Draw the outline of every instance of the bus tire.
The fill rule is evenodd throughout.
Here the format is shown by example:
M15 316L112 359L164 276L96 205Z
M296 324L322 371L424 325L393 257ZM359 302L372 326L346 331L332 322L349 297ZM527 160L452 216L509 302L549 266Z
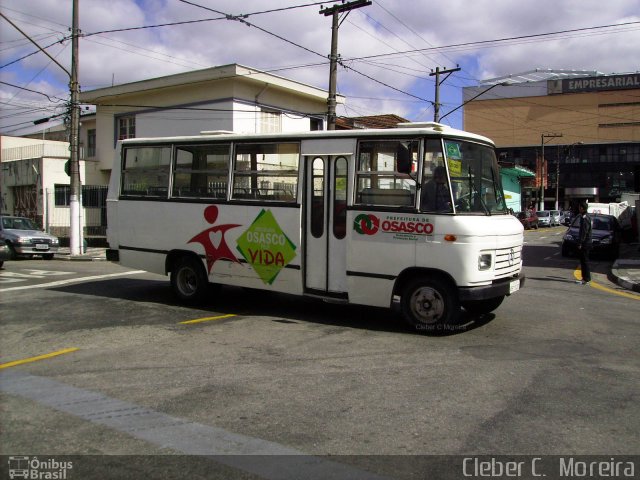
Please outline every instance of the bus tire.
M195 257L191 256L181 256L175 263L171 271L170 279L172 287L177 297L182 301L188 303L195 303L201 301L205 298L209 285L207 276L203 265L201 261Z
M460 313L460 304L454 288L447 282L438 278L418 277L408 282L403 291L401 303L402 315L406 322L417 330L426 332L439 330L442 325L454 323Z
M474 300L462 302L463 308L472 314L481 315L490 313L498 308L504 300L505 296L494 297L494 298L479 300Z

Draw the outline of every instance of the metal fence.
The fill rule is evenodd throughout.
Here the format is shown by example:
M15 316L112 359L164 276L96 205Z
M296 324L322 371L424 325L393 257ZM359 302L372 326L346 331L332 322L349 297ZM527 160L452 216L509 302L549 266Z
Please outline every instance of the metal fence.
M106 202L108 186L82 186L82 198L84 233L85 238L97 238L106 237L107 219ZM70 186L57 186L52 189L47 189L44 218L43 225L48 232L60 237L69 237L70 223Z

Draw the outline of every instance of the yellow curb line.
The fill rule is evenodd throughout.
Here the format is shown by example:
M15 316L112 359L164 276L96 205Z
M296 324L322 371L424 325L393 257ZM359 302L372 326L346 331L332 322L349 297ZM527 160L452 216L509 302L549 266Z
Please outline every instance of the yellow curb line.
M623 292L606 287L597 283L592 280L589 285L594 288L608 293L612 293L619 296L636 300L640 300L640 296L632 293ZM574 277L578 280L582 280L581 269L579 267L574 270Z
M24 364L34 362L41 360L46 359L65 354L77 351L80 348L69 348L38 356L32 357L26 359L18 360L2 364L0 364L0 369L2 369Z
M204 323L202 322L214 321L223 319L238 316L235 314L226 314L228 315L224 315L212 317L208 317L197 319L187 321L179 322L179 324L185 325L189 324Z

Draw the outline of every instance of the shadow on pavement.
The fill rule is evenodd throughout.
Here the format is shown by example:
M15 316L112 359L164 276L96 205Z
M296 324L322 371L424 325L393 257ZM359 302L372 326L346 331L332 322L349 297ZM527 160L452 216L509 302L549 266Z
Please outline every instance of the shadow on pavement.
M72 294L94 296L134 302L198 310L198 315L204 317L208 315L233 314L240 316L272 316L274 322L289 324L305 322L341 327L411 334L418 333L433 336L447 336L459 334L482 327L495 318L494 314L480 315L472 315L463 309L456 324L420 329L414 329L406 325L398 315L388 309L355 305L329 303L318 299L265 291L225 286L220 290L212 286L212 299L192 306L181 303L174 295L168 281L123 278L97 281L52 288L51 290ZM158 324L147 316L136 316L135 324L145 323Z

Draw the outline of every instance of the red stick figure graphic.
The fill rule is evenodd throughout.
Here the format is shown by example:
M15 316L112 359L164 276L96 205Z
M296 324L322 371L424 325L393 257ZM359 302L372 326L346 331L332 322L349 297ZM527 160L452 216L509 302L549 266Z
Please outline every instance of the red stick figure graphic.
M210 272L214 264L217 260L224 259L240 263L226 243L225 232L233 228L241 226L237 224L225 224L215 226L203 231L188 241L188 243L199 243L203 245L205 252L207 262L208 272ZM213 225L218 217L218 207L213 205L207 207L204 212L204 218L208 223Z

